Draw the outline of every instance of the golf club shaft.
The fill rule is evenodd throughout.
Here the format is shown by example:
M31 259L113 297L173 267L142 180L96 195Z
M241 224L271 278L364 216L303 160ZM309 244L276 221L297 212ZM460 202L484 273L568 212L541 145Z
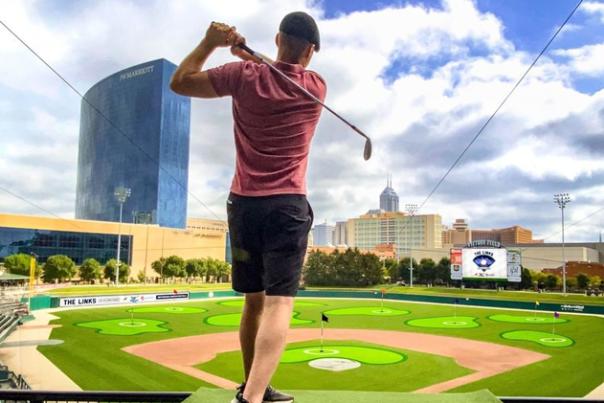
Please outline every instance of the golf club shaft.
M307 90L293 80L280 70L274 66L272 64L265 56L253 50L244 44L239 44L238 46L253 56L256 57L271 68L271 70L275 72L295 86L315 102L322 106L347 125L353 130L366 139L370 141L369 137L354 125L349 122Z

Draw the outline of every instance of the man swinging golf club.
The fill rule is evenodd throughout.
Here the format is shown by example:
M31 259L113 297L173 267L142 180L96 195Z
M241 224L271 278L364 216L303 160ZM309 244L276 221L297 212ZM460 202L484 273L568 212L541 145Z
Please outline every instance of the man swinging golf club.
M233 402L292 402L294 398L272 388L269 383L280 359L284 347L307 245L308 233L314 220L312 210L306 198L306 174L310 144L323 107L316 101L323 101L326 90L325 81L316 73L305 69L320 46L319 30L312 17L302 12L293 12L283 18L276 36L277 60L272 65L245 46L245 40L233 27L212 22L202 41L182 62L172 77L171 89L182 95L206 98L231 96L236 150L236 168L227 205L228 220L233 256L233 289L246 295L240 327L240 340L246 381L239 387ZM243 60L207 70L202 68L213 51L220 47L231 47L231 52ZM294 85L291 80L310 93L310 97Z

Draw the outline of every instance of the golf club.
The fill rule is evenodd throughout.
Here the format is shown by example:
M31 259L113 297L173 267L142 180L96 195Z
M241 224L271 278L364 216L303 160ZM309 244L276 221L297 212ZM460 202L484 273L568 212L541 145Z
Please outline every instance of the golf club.
M295 86L315 102L322 106L336 117L349 126L353 130L366 139L364 150L364 159L369 160L372 154L372 144L370 138L354 125L349 122L332 109L326 105L316 97L304 88L290 78L284 73L274 66L272 64L265 56L253 50L244 44L239 44L238 46L253 56L258 58L264 63L269 66L270 69L278 74L286 80Z

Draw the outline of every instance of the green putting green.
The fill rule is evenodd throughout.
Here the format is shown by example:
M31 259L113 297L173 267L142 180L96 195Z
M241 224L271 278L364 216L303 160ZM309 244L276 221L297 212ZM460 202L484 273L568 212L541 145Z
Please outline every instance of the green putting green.
M506 332L501 335L502 338L510 340L516 340L531 341L547 347L566 347L574 345L574 340L569 337L553 333L523 330L518 330L516 331Z
M352 316L356 315L373 316L398 316L405 315L410 313L410 311L397 309L396 308L375 306L368 306L366 307L354 307L335 309L329 310L324 312L324 314L332 316Z
M409 320L404 323L410 326L428 328L443 328L456 329L475 328L481 325L475 321L476 317L462 316L448 316L446 317L437 317Z
M287 349L283 354L280 362L285 364L311 361L320 358L343 358L352 360L367 364L378 365L393 364L406 360L406 355L395 351L379 348L354 346L340 345L330 345L322 348L318 346Z
M218 302L219 305L231 307L243 307L244 303L244 299L239 299L235 300L230 300ZM294 306L299 307L308 307L323 306L326 304L311 302L294 300Z
M502 322L516 323L533 324L550 324L557 323L555 324L565 323L570 320L559 318L555 318L552 316L545 317L543 316L524 316L512 315L498 314L488 316L488 319L495 321Z
M75 323L76 326L87 328L97 329L97 333L108 335L117 335L126 336L137 335L147 333L159 333L171 331L169 329L162 326L167 323L159 320L144 319L134 318L136 319L126 318L117 319L85 322Z
M451 358L409 350L403 350L382 345L349 340L325 340L324 351L329 352L328 349L337 349L342 353L341 346L367 348L370 357L384 350L388 350L403 355L404 359L392 356L392 361L398 359L399 361L385 366L362 364L359 361L341 358L334 354L326 356L313 356L305 362L280 363L272 381L282 389L304 389L342 391L340 390L369 391L412 391L438 383L471 374L472 370L462 367ZM237 350L217 354L213 360L194 366L201 370L239 383L242 372L241 352ZM338 371L320 369L313 365L315 361L331 359L338 361L345 360L361 364L359 367ZM288 345L286 351L291 351L295 349L308 350L312 353L319 349L320 341L317 339ZM358 355L354 355L354 359L362 359ZM324 403L323 398L314 401Z
M128 312L137 313L162 313L185 314L190 314L207 312L207 310L202 308L193 307L171 306L145 306L143 307L139 307L128 309Z
M240 313L234 313L230 314L223 314L211 316L205 318L204 322L209 325L215 326L234 327L238 327L240 323L242 314ZM298 319L297 317L301 313L294 311L292 315L291 325L311 324L315 321L310 320L306 320Z

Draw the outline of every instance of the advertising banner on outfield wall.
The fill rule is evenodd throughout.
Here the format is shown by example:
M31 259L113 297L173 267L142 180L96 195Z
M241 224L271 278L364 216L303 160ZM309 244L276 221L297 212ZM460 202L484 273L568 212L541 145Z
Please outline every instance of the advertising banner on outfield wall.
M133 304L159 302L164 302L172 300L180 300L189 299L189 292L174 292L172 293L150 294L115 295L94 296L86 297L75 297L61 298L59 306L62 307L85 306L99 306L106 305Z
M462 267L462 249L451 249L450 253L451 269L451 280L463 280Z
M521 282L521 256L520 252L516 251L507 251L507 276L509 282Z

